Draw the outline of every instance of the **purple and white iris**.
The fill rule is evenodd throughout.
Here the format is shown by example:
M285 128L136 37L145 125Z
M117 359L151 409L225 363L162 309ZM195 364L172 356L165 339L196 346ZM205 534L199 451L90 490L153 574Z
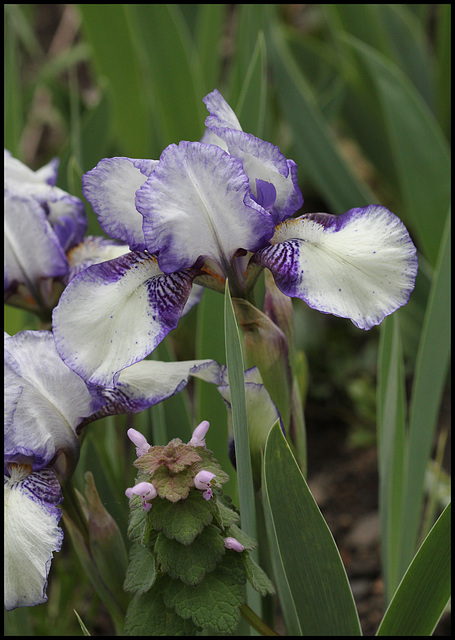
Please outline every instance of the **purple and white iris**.
M145 358L178 323L194 283L222 290L228 277L233 296L248 298L262 268L269 268L283 294L301 299L316 310L351 319L358 328L369 329L407 302L414 285L417 269L416 250L403 223L383 206L375 205L349 211L342 215L308 214L293 218L303 202L296 178L297 166L273 145L243 131L235 115L217 89L203 99L210 113L206 121L207 130L201 142L185 142L165 148L159 161L118 158L104 159L83 177L83 192L93 207L106 234L130 246L129 254L89 267L70 282L53 314L56 347L64 361L88 382L114 387L121 370Z
M64 364L56 350L52 334L47 331L24 331L12 336L5 335L4 345L5 381L4 479L5 509L5 607L9 610L22 606L32 606L46 601L47 580L53 553L60 550L63 534L58 524L62 513L58 506L62 500L60 482L71 475L78 460L80 448L80 434L85 425L103 416L141 411L182 390L186 385L190 376L214 377L218 375L219 365L211 360L197 360L166 363L155 361L143 361L121 372L115 388L107 390L87 385L82 378Z
M86 231L87 223L83 203L77 198L56 187L58 160L55 159L35 172L4 150L4 202L5 206L4 227L5 272L4 285L5 302L42 313L52 309L61 290L54 292L55 282L63 280L69 269L66 253L81 241Z

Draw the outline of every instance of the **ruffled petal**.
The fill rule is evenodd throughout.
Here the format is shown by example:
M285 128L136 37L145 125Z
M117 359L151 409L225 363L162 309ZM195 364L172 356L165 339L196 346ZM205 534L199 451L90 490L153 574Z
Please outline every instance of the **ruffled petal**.
M264 246L273 234L273 222L271 216L249 197L249 183L240 163L217 147L196 142L181 142L178 146L171 145L163 151L159 165L137 193L136 200L137 209L144 215L144 233L148 251L157 254L160 268L166 273L193 266L200 260L211 259L220 265L225 272L229 271L232 258L239 249L254 251Z
M146 253L132 252L113 260L90 266L71 281L63 293L53 315L54 337L57 349L66 364L80 375L87 383L113 388L121 370L145 358L178 323L183 308L190 293L195 272L184 271L166 275L160 270L154 257Z
M55 186L59 161L55 159L37 171L33 171L6 151L4 155L5 165L4 180L5 192L24 198L29 198L40 204L54 230L57 237L65 253L70 248L82 240L87 228L87 221L83 203L77 198Z
M172 362L164 362L152 360L144 360L122 370L119 374L116 386L113 390L108 389L101 392L107 400L106 409L101 410L110 416L116 413L136 413L148 408L183 390L186 386L190 377L199 377L204 379L217 377L219 370L219 364L212 360L195 360Z
M42 207L34 200L30 198L23 198L5 191L4 228L5 274L5 292L13 292L15 287L20 283L31 287L38 279L61 276L68 271L68 263L64 252L56 235L47 219Z
M287 160L279 148L250 134L243 132L235 114L218 91L214 90L204 101L211 115L207 117L205 124L208 129L222 140L227 146L229 154L241 161L245 171L249 178L251 191L256 200L260 203L262 194L257 189L258 181L271 183L275 189L276 195L275 201L268 203L267 210L271 212L275 225L294 214L303 205L303 198L297 182L297 165L291 160Z
M6 462L19 462L32 464L34 470L41 469L56 459L59 454L64 454L73 467L78 458L80 445L76 433L76 428L84 418L98 410L102 402L99 398L94 398L81 378L63 363L56 350L51 331L23 331L11 337L5 337L5 399L6 409L4 453Z
M83 241L76 246L68 253L67 257L70 269L66 279L68 282L90 265L114 259L129 252L129 245L120 244L115 241L99 236L87 236Z
M144 183L147 178L154 170L159 161L135 159L123 157L115 157L101 160L96 167L82 177L83 191L85 197L91 204L98 217L100 225L108 235L129 245L130 249L134 251L143 251L145 247L142 228L143 220L142 216L135 207L135 193Z
M61 548L64 533L58 525L62 513L57 506L62 499L60 486L52 470L46 469L30 474L21 466L11 469L11 476L4 477L4 496L5 500L4 523L4 532L5 554L4 560L5 582L4 586L5 608L9 610L23 606L33 606L47 601L47 581L53 554Z
M48 212L48 219L65 253L83 240L85 234L87 229L87 220L83 203L78 198L69 195L59 189L56 194L55 189L48 197L45 203L45 207Z
M301 298L311 307L323 312L350 319L359 328L370 329L407 302L414 287L418 267L415 247L405 227L398 217L382 206L372 205L364 208L353 209L340 216L325 214L311 214L288 220L278 226L271 245L256 254L252 260L270 269L280 290L288 296Z

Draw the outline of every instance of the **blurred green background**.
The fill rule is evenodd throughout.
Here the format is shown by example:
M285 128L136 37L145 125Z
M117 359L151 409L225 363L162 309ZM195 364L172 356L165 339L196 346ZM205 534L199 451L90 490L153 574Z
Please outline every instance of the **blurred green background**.
M57 155L61 159L58 186L82 198L80 177L106 156L158 158L168 143L201 138L207 113L201 98L217 87L235 111L245 130L271 142L297 162L299 183L306 201L301 212L323 211L339 214L353 207L379 202L394 211L406 224L419 252L419 276L409 304L397 313L408 389L415 370L419 377L413 384L430 415L424 419L432 421L422 457L430 455L442 395L447 387L450 315L448 254L450 195L450 4L319 4L315 5L191 4L91 4L75 5L7 4L5 8L5 148L35 170ZM379 329L363 335L347 320L333 319L296 303L295 347L309 359L311 376L310 393L327 403L337 389L348 398L353 443L375 442L376 365ZM6 614L7 635L77 635L81 633L72 609L76 609L93 635L112 634L109 618L80 567L68 551L69 541L66 536L63 550L53 560L47 605ZM121 497L126 477L132 478L133 453L124 441L125 417L114 422L102 421L90 427L76 482L82 483L83 471L91 468L104 501L125 531L125 506ZM204 304L184 318L158 357L213 357L224 363L222 297L207 291ZM142 420L172 423L170 437L186 433L196 418L224 422L224 430L209 443L224 465L229 465L225 454L226 418L222 401L202 386L189 398L167 401ZM19 310L5 306L5 331L39 328L35 318ZM88 202L89 233L102 234Z

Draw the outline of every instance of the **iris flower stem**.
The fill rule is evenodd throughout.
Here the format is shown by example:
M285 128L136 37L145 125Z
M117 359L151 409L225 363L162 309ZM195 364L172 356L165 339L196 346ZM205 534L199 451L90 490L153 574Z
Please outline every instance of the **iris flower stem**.
M281 635L266 624L247 604L243 604L240 609L240 612L245 621L257 631L260 635L267 636L277 636Z

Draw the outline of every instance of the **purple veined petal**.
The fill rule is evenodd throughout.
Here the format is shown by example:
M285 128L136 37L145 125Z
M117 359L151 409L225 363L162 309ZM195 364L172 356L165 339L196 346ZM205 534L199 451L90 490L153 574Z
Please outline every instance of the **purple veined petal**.
M31 198L22 198L6 191L5 195L4 226L5 274L5 291L12 292L17 284L33 285L40 278L56 277L64 275L68 269L68 262L56 235L47 219L43 210L39 204Z
M45 602L48 576L54 552L59 551L63 540L63 532L58 525L62 512L57 506L62 499L60 486L52 470L45 469L32 473L23 466L12 465L9 469L11 475L4 477L5 510L4 514L5 572L4 594L5 598L5 607L8 611L21 606L32 606Z
M148 250L157 255L160 268L166 273L193 266L201 259L211 259L221 266L225 272L229 270L231 261L238 248L253 251L265 246L273 233L273 222L270 215L249 197L249 183L240 163L217 147L197 142L182 142L177 146L172 144L163 151L158 167L137 192L135 204L144 217L143 229Z
M130 252L128 245L120 244L118 242L99 236L87 236L84 240L68 252L67 257L70 269L66 279L68 282L90 265L114 259Z
M52 332L46 331L24 331L4 339L5 367L5 394L6 412L4 444L4 457L7 462L27 463L32 465L34 470L41 469L51 463L61 454L65 456L69 468L73 467L78 459L80 446L76 433L76 429L83 419L96 411L106 400L93 397L83 380L63 363L55 348Z
M85 197L91 204L98 217L100 225L108 235L129 245L130 249L134 251L141 251L145 249L144 237L142 228L143 220L135 205L135 193L141 187L157 165L159 161L135 159L124 157L102 159L93 170L88 172L82 177L83 191Z
M233 111L218 91L216 90L203 99L211 115L207 117L205 124L207 128L227 145L229 154L241 161L245 171L249 178L251 191L257 202L262 203L261 193L257 189L258 181L270 183L275 188L276 198L266 209L271 212L275 225L292 215L303 205L303 198L297 182L297 167L294 161L286 159L278 147L243 131Z
M257 263L269 268L279 289L288 296L301 298L311 307L323 312L350 319L357 327L367 330L378 324L387 316L406 304L413 289L418 268L416 250L406 229L400 219L383 206L371 205L364 208L353 209L340 216L325 214L311 214L288 220L277 227L271 246L257 253L253 258Z
M53 314L54 338L58 352L68 366L75 371L89 384L114 388L120 371L146 357L177 324L190 292L195 272L186 271L165 275L159 268L155 257L145 253L131 252L116 259L90 266L72 280L65 289Z
M144 360L124 369L118 375L115 389L105 389L100 392L107 401L107 405L100 410L103 415L111 415L125 413L138 413L182 391L188 383L190 377L215 378L219 370L219 364L212 360L195 360L171 362L164 362L153 360Z

